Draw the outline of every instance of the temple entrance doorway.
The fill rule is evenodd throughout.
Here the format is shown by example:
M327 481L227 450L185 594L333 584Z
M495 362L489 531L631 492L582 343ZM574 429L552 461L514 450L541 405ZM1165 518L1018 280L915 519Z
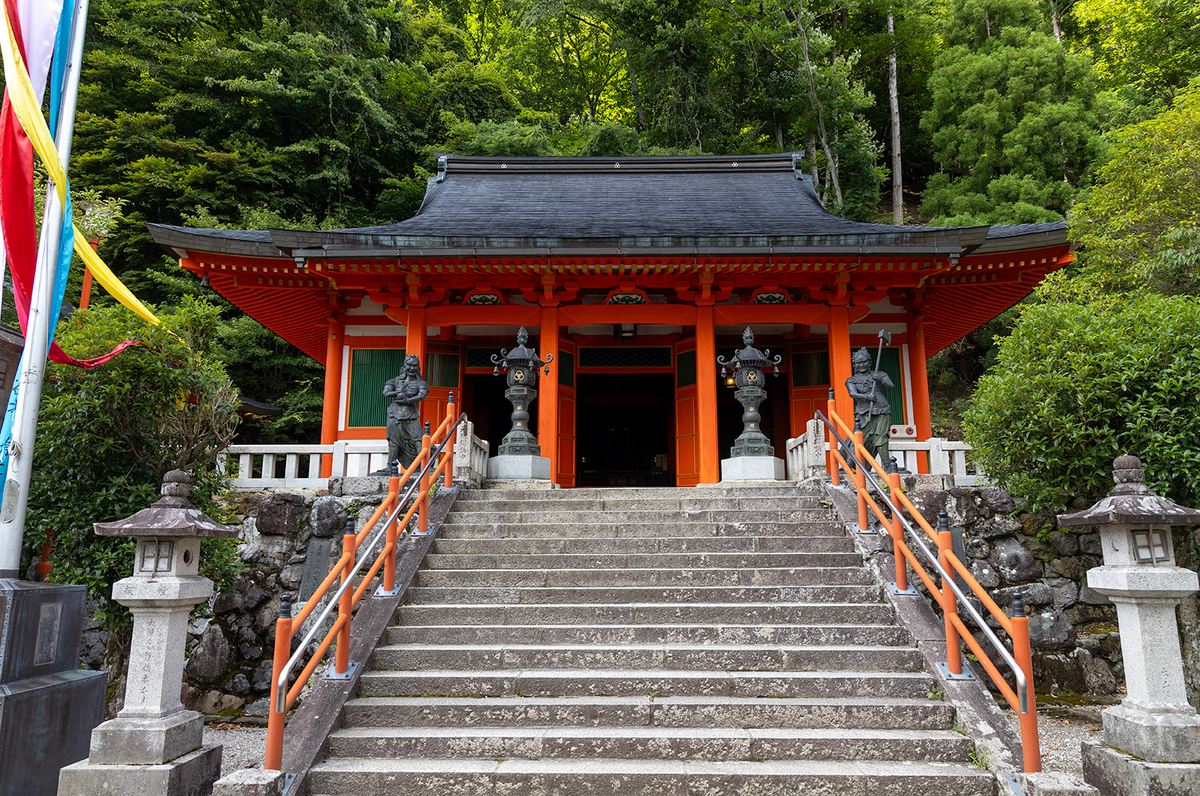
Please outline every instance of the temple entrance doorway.
M577 377L577 486L584 487L674 486L674 386L672 373L579 373Z

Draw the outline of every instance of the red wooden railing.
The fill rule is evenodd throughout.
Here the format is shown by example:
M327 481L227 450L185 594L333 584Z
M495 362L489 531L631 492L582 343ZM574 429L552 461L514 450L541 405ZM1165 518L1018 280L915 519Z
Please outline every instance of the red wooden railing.
M825 413L816 412L832 436L827 468L834 487L840 484L839 469L844 469L854 483L857 500L857 520L859 532L868 532L872 512L893 539L895 566L895 589L898 594L917 594L908 584L908 566L937 600L943 612L946 641L945 673L948 679L969 679L962 670L961 643L966 643L1020 719L1020 730L1025 773L1041 772L1041 764L1028 621L1018 594L1014 599L1013 616L1009 617L994 601L953 551L952 536L942 511L936 531L902 491L899 473L886 469L865 449L863 431L854 430L838 416L831 396ZM1015 692L959 614L964 611L1011 670L1017 686ZM1000 641L964 593L964 588L977 598L1011 639L1012 652ZM909 540L922 551L935 572L932 576L909 547ZM927 545L922 533L935 545L936 553ZM905 518L904 511L913 518L917 528ZM934 575L941 577L940 588L934 581ZM954 581L957 574L962 586Z
M457 428L466 415L455 416L456 406L451 392L445 418L439 427L431 433L427 422L420 454L404 472L390 477L387 496L358 533L352 532L352 520L344 537L341 556L298 614L292 618L289 604L281 604L281 615L276 624L273 674L264 769L279 771L281 766L286 714L332 645L336 644L333 662L324 676L329 679L345 679L350 675L349 652L353 611L382 569L382 580L375 594L394 597L397 539L416 513L418 520L417 536L428 535L429 505L434 484L443 476L446 489L453 486L453 451ZM290 687L291 673L336 605L338 616ZM337 583L338 587L293 652L293 628L302 625ZM382 545L356 587L354 581L382 540ZM401 519L400 513L406 505L407 510Z

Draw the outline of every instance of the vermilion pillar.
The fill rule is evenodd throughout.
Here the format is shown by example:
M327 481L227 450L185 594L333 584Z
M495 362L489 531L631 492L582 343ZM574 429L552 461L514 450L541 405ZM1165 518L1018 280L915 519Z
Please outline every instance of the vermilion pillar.
M907 324L907 333L910 349L910 361L914 418L918 441L928 440L932 435L927 369L927 361L924 331L924 317L919 314L914 314ZM924 473L928 472L928 454L921 451L918 455L918 471Z
M343 341L345 321L344 315L337 313L329 317L328 322L323 409L321 435L321 445L333 444L337 438L341 394ZM332 456L322 456L322 477L329 478L332 471Z
M854 422L853 402L846 388L845 383L852 373L851 362L851 350L849 333L848 306L832 306L830 310L830 317L828 331L828 346L830 362L831 385L835 392L836 410L844 422L852 426Z
M711 305L697 307L696 341L697 394L700 483L710 484L720 482L718 440L717 399L717 370L715 338L714 311Z
M557 481L559 452L558 448L559 434L558 404L559 398L558 366L559 344L558 306L541 308L539 347L543 361L548 354L553 355L554 361L550 366L550 374L539 374L538 385L538 443L541 449L541 455L550 460L552 479Z
M406 334L405 343L406 355L415 355L419 358L423 374L425 367L427 331L425 318L426 314L425 307L410 307L406 314Z

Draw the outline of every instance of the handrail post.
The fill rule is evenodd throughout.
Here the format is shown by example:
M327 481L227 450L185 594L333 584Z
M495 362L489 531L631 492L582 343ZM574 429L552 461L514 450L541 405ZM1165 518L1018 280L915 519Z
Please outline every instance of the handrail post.
M457 410L454 394L451 390L447 407L447 417L454 419L446 435L446 440L443 450L443 457L449 457L445 468L444 479L444 488L449 489L453 488L453 457L457 434Z
M277 771L281 770L283 740L287 708L285 703L280 710L276 696L278 681L290 655L292 635L291 594L282 594L280 605L280 615L276 621L271 688L269 695L268 731L264 769Z
M895 578L896 590L900 592L908 592L907 569L907 561L901 550L904 545L904 530L897 496L901 490L900 473L893 467L884 466L888 471L887 481L893 508L890 532L893 544Z
M828 425L831 431L830 440L830 450L827 455L827 468L832 486L836 487L840 485L840 476L839 467L835 453L838 442L838 434L836 429L833 425L833 418L836 417L834 389L830 387L827 404Z
M387 525L384 557L382 591L391 593L395 588L396 547L398 534L398 515ZM392 464L389 482L389 498L391 502L386 512L390 512L394 510L399 497L399 485L398 464Z
M1012 636L1014 658L1025 675L1028 712L1019 714L1020 728L1025 773L1038 773L1042 771L1032 664L1028 622L1021 593L1018 589L1013 595Z
M865 461L859 457L859 450L864 446L864 433L861 429L853 432L855 471L853 475L858 501L858 529L861 534L869 531L868 512L866 497L866 475L865 471L866 465Z
M349 666L350 626L353 605L353 588L345 588L339 601L338 620L342 623L337 637L334 670L337 675L346 675ZM343 541L343 556L348 556L342 572L341 583L345 585L355 564L357 537L354 530L354 520L349 518Z
M948 672L952 675L962 675L960 639L956 628L952 621L952 617L957 615L957 599L950 585L952 567L948 559L954 547L945 511L939 511L937 539L939 551L939 562L944 572L939 598L943 612L946 641L946 664Z
M430 456L431 444L430 424L426 421L422 444L421 459L424 470L421 480L421 493L418 499L419 503L418 516L418 533L423 536L428 534L428 519L429 493L431 485L430 473L432 469Z

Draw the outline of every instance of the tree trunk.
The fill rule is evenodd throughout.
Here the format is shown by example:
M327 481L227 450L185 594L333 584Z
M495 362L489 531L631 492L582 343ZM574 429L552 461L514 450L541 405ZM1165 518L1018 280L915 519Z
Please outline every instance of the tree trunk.
M777 146L782 151L784 144L784 140L782 122L780 118L776 115L775 122L775 135Z
M641 102L638 81L632 67L628 65L628 57L627 59L627 69L631 84L631 92L636 111L639 127L643 131L648 130L644 109Z
M826 174L827 185L833 190L836 204L840 206L843 200L838 171L838 162L836 153L829 143L829 137L826 130L824 108L817 95L814 70L809 53L807 30L803 17L803 0L797 4L796 22L801 34L803 57L808 79L809 97L817 116L818 135L827 159Z
M1063 36L1061 21L1064 11L1062 0L1050 0L1051 13L1053 30L1056 40L1061 43Z
M816 149L815 139L812 133L808 132L806 136L806 144L808 156L810 159L809 173L813 183L814 190L818 190L818 196L820 196L819 188L821 187L818 168L816 164L814 156Z
M889 102L891 122L892 178L892 201L893 223L901 226L904 222L903 187L901 153L900 119L898 97L897 63L893 8L889 6L887 20L887 25L891 48L889 55Z

